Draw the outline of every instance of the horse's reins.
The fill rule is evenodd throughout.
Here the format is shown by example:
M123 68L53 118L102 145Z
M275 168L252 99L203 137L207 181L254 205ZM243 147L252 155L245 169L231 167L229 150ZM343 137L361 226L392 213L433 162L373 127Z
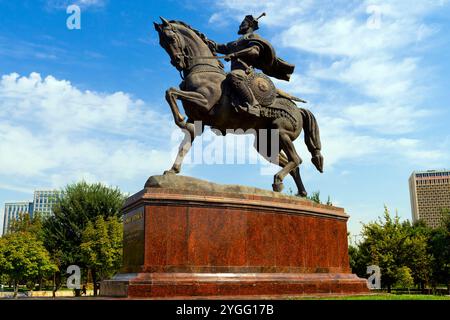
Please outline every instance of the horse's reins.
M191 56L184 53L182 53L181 56L191 61L202 59L205 60L214 60L227 59L231 60L232 58L232 54L221 56ZM258 21L261 18L267 15L266 14L264 11L259 17L254 20ZM183 80L184 80L184 75L183 77L182 71L180 71L180 75ZM195 64L194 66L189 68L189 70L191 70L197 66ZM177 41L180 43L181 43L181 41ZM179 36L177 35L176 35L177 37Z

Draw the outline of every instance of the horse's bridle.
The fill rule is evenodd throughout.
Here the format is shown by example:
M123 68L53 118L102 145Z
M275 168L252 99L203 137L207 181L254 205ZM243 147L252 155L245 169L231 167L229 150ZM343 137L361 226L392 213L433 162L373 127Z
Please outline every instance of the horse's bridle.
M182 79L184 80L187 75L204 72L215 72L225 74L225 71L217 67L204 63L192 63L193 61L198 60L206 60L204 59L217 60L228 56L222 57L213 56L203 57L195 57L189 54L188 49L186 45L184 40L179 35L176 28L170 25L170 30L173 34L171 35L179 49L180 53L175 56L175 58L183 59L185 69L179 71Z

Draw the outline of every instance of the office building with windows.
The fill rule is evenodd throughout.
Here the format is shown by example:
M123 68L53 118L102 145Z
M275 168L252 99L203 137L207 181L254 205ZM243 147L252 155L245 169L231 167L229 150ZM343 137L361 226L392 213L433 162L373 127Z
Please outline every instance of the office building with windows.
M443 217L442 213L446 210L450 210L450 170L430 170L426 171L421 171L413 172L409 179L409 185L411 202L412 216L413 222L420 220L422 220L429 226L434 228L440 225Z
M39 214L43 216L50 216L53 212L53 207L56 202L61 194L61 191L45 190L36 190L34 194L33 202L11 202L5 204L4 212L3 231L2 235L5 235L8 231L10 227L12 221L18 218L20 214L29 214L32 219L33 214Z
M5 235L8 231L11 225L12 221L17 219L21 214L29 214L32 218L33 210L33 203L31 202L25 201L23 202L17 202L5 203L4 212L3 230L2 234Z
M46 190L41 190L39 191L35 191L34 193L33 206L33 211L42 215L43 216L47 216L53 213L53 206L57 201L57 200L60 195L60 191Z

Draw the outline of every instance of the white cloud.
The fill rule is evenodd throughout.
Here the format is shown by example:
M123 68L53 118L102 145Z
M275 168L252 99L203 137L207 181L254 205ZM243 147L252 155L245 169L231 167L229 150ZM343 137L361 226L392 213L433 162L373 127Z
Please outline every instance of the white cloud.
M355 130L350 129L350 121L337 118L331 118L328 116L320 117L321 121L321 137L324 147L324 156L327 163L327 167L333 167L343 162L356 162L373 163L373 164L390 162L398 163L407 162L420 167L425 166L441 166L450 159L445 149L434 146L428 146L426 142L417 139L401 137L394 138L363 134Z
M2 77L0 83L0 177L10 185L26 189L28 183L31 189L41 186L60 187L67 183L83 179L108 183L131 182L135 179L145 179L151 174L160 173L170 165L170 145L164 142L169 136L173 125L168 115L160 115L142 101L134 99L127 94L120 92L109 94L78 90L70 82L49 76L43 79L37 72L24 77L14 73Z
M393 134L403 134L415 132L420 127L419 122L430 115L430 111L423 109L416 109L410 106L400 105L397 103L390 104L370 103L365 104L350 106L343 109L342 116L350 120L353 126L361 128L372 129L376 131L380 134L388 133Z
M429 0L412 3L407 0L392 1L372 0L358 2L340 1L250 1L244 3L234 0L216 1L221 14L234 18L247 14L256 14L265 10L269 16L260 21L262 26L269 26L264 31L265 35L272 35L271 40L278 49L292 50L286 57L307 57L306 64L294 74L290 83L276 82L287 91L300 96L313 94L314 101L307 106L315 113L320 125L327 165L334 165L344 160L353 161L373 159L377 161L389 161L399 159L423 166L441 165L450 158L448 150L438 147L428 148L429 141L416 135L422 128L423 122L436 114L425 102L432 82L431 72L422 65L423 48L428 48L433 38L439 31L439 26L427 22L426 16L437 11L450 1ZM304 142L296 142L300 146Z
M287 82L275 79L274 80L275 85L280 88L292 94L297 94L301 95L308 94L316 94L320 92L320 87L319 83L316 78L311 77L306 75L301 75L297 74L293 74L289 82Z
M307 8L311 7L314 1L312 0L304 0L300 1L296 0L273 0L269 1L253 0L242 1L240 0L228 0L224 1L217 1L216 4L220 8L221 16L224 17L231 16L236 21L241 21L246 15L251 14L256 17L264 12L268 15L262 19L264 25L277 25L285 23L295 16L304 12ZM216 12L213 16L217 14Z
M108 0L46 0L46 5L47 9L65 9L70 5L77 5L84 9L87 8L100 8L105 6L106 5Z

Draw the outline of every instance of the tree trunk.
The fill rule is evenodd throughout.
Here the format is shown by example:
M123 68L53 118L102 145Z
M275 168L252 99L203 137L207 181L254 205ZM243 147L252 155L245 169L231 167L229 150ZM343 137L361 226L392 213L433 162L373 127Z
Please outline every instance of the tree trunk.
M93 283L93 292L94 296L97 296L97 277L96 270L94 269L92 269L91 272Z
M42 275L39 280L38 289L38 291L41 291L42 287L43 279Z
M16 298L17 298L18 292L18 285L17 280L14 280L14 293L13 297Z
M53 281L52 296L54 299L56 296L56 272L54 272Z
M391 285L388 285L387 288L388 293L391 293Z
M54 299L56 296L56 291L60 288L61 284L61 278L60 280L61 273L59 272L54 272L53 284L53 288L52 293Z

